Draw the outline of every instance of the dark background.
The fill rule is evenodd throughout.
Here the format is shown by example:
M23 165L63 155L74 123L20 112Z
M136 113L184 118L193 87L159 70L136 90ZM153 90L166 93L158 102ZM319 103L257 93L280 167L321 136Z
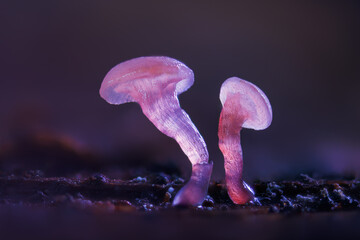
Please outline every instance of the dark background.
M242 137L245 165L245 176L249 179L267 179L307 171L314 171L322 173L350 173L355 174L360 172L360 108L359 104L360 52L360 1L131 1L2 1L0 5L0 24L1 28L0 47L0 147L2 154L20 139L32 136L53 136L61 139L79 151L91 152L102 157L100 161L115 160L119 162L130 160L141 165L142 161L157 163L173 162L182 169L184 174L189 174L190 165L176 142L163 135L145 118L137 104L109 105L97 94L101 83L108 70L120 62L139 56L162 55L173 57L187 64L195 72L195 85L180 97L180 102L203 136L208 146L210 158L215 164L214 179L221 179L224 175L222 155L217 146L217 127L221 108L219 93L222 82L229 77L237 76L254 83L266 93L273 107L273 124L264 131L242 130Z

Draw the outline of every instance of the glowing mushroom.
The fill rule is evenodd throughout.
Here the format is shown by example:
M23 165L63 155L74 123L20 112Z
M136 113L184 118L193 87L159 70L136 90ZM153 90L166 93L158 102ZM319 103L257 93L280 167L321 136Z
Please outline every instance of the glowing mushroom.
M272 118L272 109L269 101L265 94L256 86L249 82L236 77L228 78L222 85L220 92L220 98L223 108L220 116L218 138L219 136L219 146L224 156L224 163L226 179L226 184L229 195L233 202L237 204L243 204L253 199L254 195L253 191L243 180L242 174L243 168L243 161L242 150L240 142L240 132L242 128L247 128L257 130L261 130L265 129L271 124Z
M141 107L143 112L147 117L161 132L177 141L183 151L189 159L192 165L192 176L190 180L178 193L174 199L173 205L197 205L202 203L206 195L209 182L212 170L212 163L208 162L209 155L204 140L191 120L188 115L180 106L177 96L191 87L194 82L194 72L181 62L168 57L155 56L153 57L142 57L129 60L119 64L110 70L105 77L100 88L100 93L101 97L111 104L121 104L129 102L137 102Z

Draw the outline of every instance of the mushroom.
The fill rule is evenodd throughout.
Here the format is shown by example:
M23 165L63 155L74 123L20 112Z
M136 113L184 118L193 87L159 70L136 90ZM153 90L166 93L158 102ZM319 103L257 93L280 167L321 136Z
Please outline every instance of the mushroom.
M254 191L243 181L242 170L243 172L243 161L242 150L240 142L240 132L242 128L247 128L257 130L261 130L265 129L271 124L272 118L272 109L269 101L265 94L258 87L251 83L236 77L231 77L222 84L220 92L220 98L223 108L220 116L218 138L219 136L219 146L224 156L224 163L226 179L226 184L230 198L235 204L244 204L253 199L254 195Z
M143 112L152 123L164 134L176 140L182 150L188 157L192 165L192 175L189 182L182 188L174 198L173 205L196 205L201 204L206 196L212 170L212 163L207 162L209 157L207 148L204 140L186 112L180 106L177 96L191 87L194 82L194 76L193 71L180 61L168 57L158 56L153 56L149 57L141 57L122 62L110 70L105 77L102 83L100 90L101 97L111 104L121 104L129 102L136 102L140 105Z

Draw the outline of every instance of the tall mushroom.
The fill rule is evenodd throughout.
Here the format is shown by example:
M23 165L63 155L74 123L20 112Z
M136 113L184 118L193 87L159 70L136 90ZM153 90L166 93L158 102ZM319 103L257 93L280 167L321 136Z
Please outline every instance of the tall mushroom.
M240 132L242 128L247 128L257 130L261 130L265 129L271 124L272 118L272 109L269 101L265 94L256 86L249 82L236 77L228 78L222 85L220 92L220 98L223 108L220 116L218 138L219 136L219 146L224 156L224 163L226 179L226 184L229 195L233 202L237 204L243 204L253 199L254 195L253 191L243 180L242 174L243 168L243 161L242 150L240 142Z
M194 82L194 72L181 62L168 57L158 56L142 57L133 59L120 63L108 72L103 81L100 90L101 97L111 104L121 104L129 102L137 102L141 107L143 112L147 117L161 132L177 141L183 151L189 159L192 165L192 175L190 180L178 193L175 197L173 203L175 205L197 205L202 203L206 195L209 182L212 170L212 163L207 162L209 157L206 145L204 140L186 112L180 106L177 96L191 87Z

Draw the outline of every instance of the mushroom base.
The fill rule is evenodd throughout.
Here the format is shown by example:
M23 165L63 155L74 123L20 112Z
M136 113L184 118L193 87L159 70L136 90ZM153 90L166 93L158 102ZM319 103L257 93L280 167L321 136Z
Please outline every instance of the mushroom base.
M211 175L213 166L212 162L208 164L198 164L194 165L192 171L192 175L189 181L177 194L174 199L173 204L175 206L185 205L186 206L196 206L202 204L207 194Z

